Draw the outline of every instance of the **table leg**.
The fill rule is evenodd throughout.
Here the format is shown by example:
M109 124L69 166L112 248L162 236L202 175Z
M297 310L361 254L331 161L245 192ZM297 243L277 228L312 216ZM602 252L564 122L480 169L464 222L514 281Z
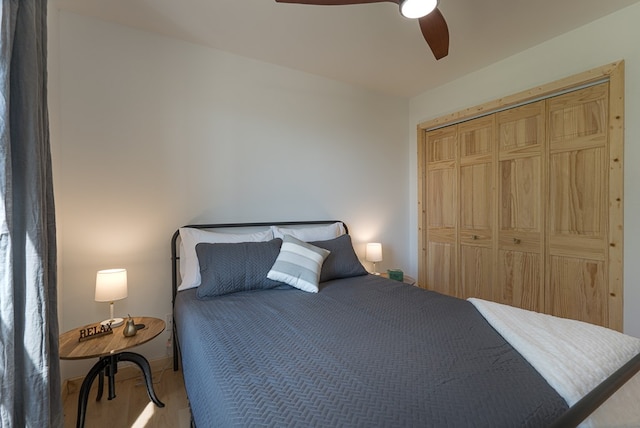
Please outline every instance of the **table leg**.
M97 394L96 401L100 401L103 394L104 384L104 370L103 370L99 372L98 379L98 390Z
M165 406L157 397L153 388L152 376L150 366L148 362L145 357L139 354L128 352L123 352L118 355L118 361L130 361L134 363L139 366L143 373L148 395L151 400L159 407L163 407Z
M101 374L109 363L108 359L100 359L91 369L83 381L78 398L78 411L76 428L83 428L86 414L86 408L90 389L95 377Z
M99 381L98 401L101 397L104 380L104 372L108 369L107 376L109 379L109 400L115 397L115 375L117 371L117 363L120 361L130 361L136 364L140 368L143 373L148 395L152 402L159 407L166 406L157 397L153 388L152 376L150 366L146 358L139 354L128 352L123 352L107 357L100 358L98 362L92 367L83 381L79 394L78 403L77 428L83 428L86 415L86 409L90 388L96 376L100 376Z
M108 381L108 400L112 400L116 397L115 390L115 375L117 372L117 364L120 358L118 357L122 354L116 354L104 358L108 360L109 364L106 366Z

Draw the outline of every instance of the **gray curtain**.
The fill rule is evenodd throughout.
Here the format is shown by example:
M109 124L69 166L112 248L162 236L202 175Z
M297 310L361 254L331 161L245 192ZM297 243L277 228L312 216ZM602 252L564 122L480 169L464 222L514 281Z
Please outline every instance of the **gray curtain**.
M0 295L0 427L59 427L63 422L58 344L55 222L48 123L46 58L47 52L46 0L2 0L0 23Z

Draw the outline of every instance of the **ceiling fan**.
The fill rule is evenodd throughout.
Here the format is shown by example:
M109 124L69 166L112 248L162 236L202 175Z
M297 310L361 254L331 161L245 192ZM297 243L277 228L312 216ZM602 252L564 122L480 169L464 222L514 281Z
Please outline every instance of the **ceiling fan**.
M418 19L423 36L430 47L436 59L438 60L448 55L449 43L449 34L447 24L443 16L437 7L439 0L276 0L276 2L315 5L344 5L361 4L383 2L390 2L398 4L402 15L408 18Z

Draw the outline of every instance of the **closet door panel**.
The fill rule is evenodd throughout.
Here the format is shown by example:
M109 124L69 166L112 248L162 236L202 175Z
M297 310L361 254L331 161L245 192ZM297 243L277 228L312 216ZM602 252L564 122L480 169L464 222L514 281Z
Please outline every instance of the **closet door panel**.
M549 100L549 140L551 150L560 149L564 142L570 145L580 144L582 140L587 141L594 139L606 140L608 121L608 83L598 85L553 98Z
M428 133L426 137L426 196L424 209L426 213L426 242L425 247L427 256L426 271L426 288L446 294L457 295L457 276L458 266L457 249L458 195L457 180L458 158L457 127L450 127Z
M485 231L491 229L492 218L491 195L493 172L492 164L487 162L462 166L460 169L460 225L461 231Z
M534 153L539 152L541 143L540 138L540 115L544 106L541 102L536 103L512 109L499 113L498 121L499 143L499 151L503 154L513 156L519 154L525 154L532 148Z
M608 83L598 85L547 100L550 140L548 198L548 248L546 304L552 314L602 325L608 324L607 286L604 280L608 275L605 262L608 258L608 174L609 156L607 127L608 95Z
M591 260L571 257L551 256L550 261L550 274L551 281L548 293L548 313L562 317L586 321L599 325L606 326L608 322L608 315L606 306L607 298L607 288L605 283L606 271L604 261Z
M458 126L458 133L460 149L459 172L459 197L458 201L459 217L459 251L460 271L458 296L462 298L474 297L492 299L494 280L494 254L493 250L494 208L494 186L495 120L494 115L469 121Z
M494 291L494 299L500 302L531 310L542 311L544 307L544 212L545 200L542 196L545 182L545 127L544 102L538 102L502 112L497 114L498 139L498 166L497 183L498 189L497 218L498 228L497 251L497 285Z
M456 265L455 267L456 255L455 244L448 242L429 241L427 251L429 255L427 266L427 283L430 290L454 296L458 295L456 284Z
M444 128L440 130L430 132L428 136L427 144L427 162L430 164L446 161L455 161L457 157L457 135L454 129Z
M550 203L549 218L549 224L551 235L604 237L606 230L606 224L607 206L603 203L606 190L606 170L607 158L605 149L602 147L553 153L550 158L550 176L552 177L549 195Z
M503 303L529 310L540 310L540 303L542 300L543 287L541 286L542 280L542 273L540 270L542 263L540 254L520 251L500 250L498 260L498 287L493 300Z
M542 167L539 152L537 155L524 158L508 159L500 161L499 165L500 189L500 231L528 231L541 232L542 225L541 206L541 190L540 186Z
M459 125L458 133L460 144L460 155L461 159L469 158L478 155L490 155L494 151L493 147L494 143L494 120L493 115L469 121Z
M427 187L430 197L429 204L427 205L428 223L428 228L454 228L456 219L456 205L453 197L455 190L455 184L456 180L454 167L432 169L427 173L428 179Z
M475 297L487 299L492 299L493 277L492 223L491 191L493 176L492 163L481 163L464 166L460 168L460 292L459 297L464 298Z
M458 296L464 298L475 297L489 300L493 300L493 252L491 246L477 245L461 245L460 268L460 288Z

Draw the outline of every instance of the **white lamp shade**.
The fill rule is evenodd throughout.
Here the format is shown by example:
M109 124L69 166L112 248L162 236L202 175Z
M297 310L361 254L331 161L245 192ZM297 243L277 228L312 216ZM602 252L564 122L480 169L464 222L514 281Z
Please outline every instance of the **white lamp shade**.
M400 3L400 9L401 13L404 17L413 19L420 18L429 14L436 8L438 4L438 0L405 0Z
M127 273L126 269L110 269L106 270L97 271L95 293L95 301L100 302L111 302L126 298L128 294L127 291Z
M366 253L365 257L367 261L374 262L378 262L382 261L382 247L381 243L367 243L366 248Z

